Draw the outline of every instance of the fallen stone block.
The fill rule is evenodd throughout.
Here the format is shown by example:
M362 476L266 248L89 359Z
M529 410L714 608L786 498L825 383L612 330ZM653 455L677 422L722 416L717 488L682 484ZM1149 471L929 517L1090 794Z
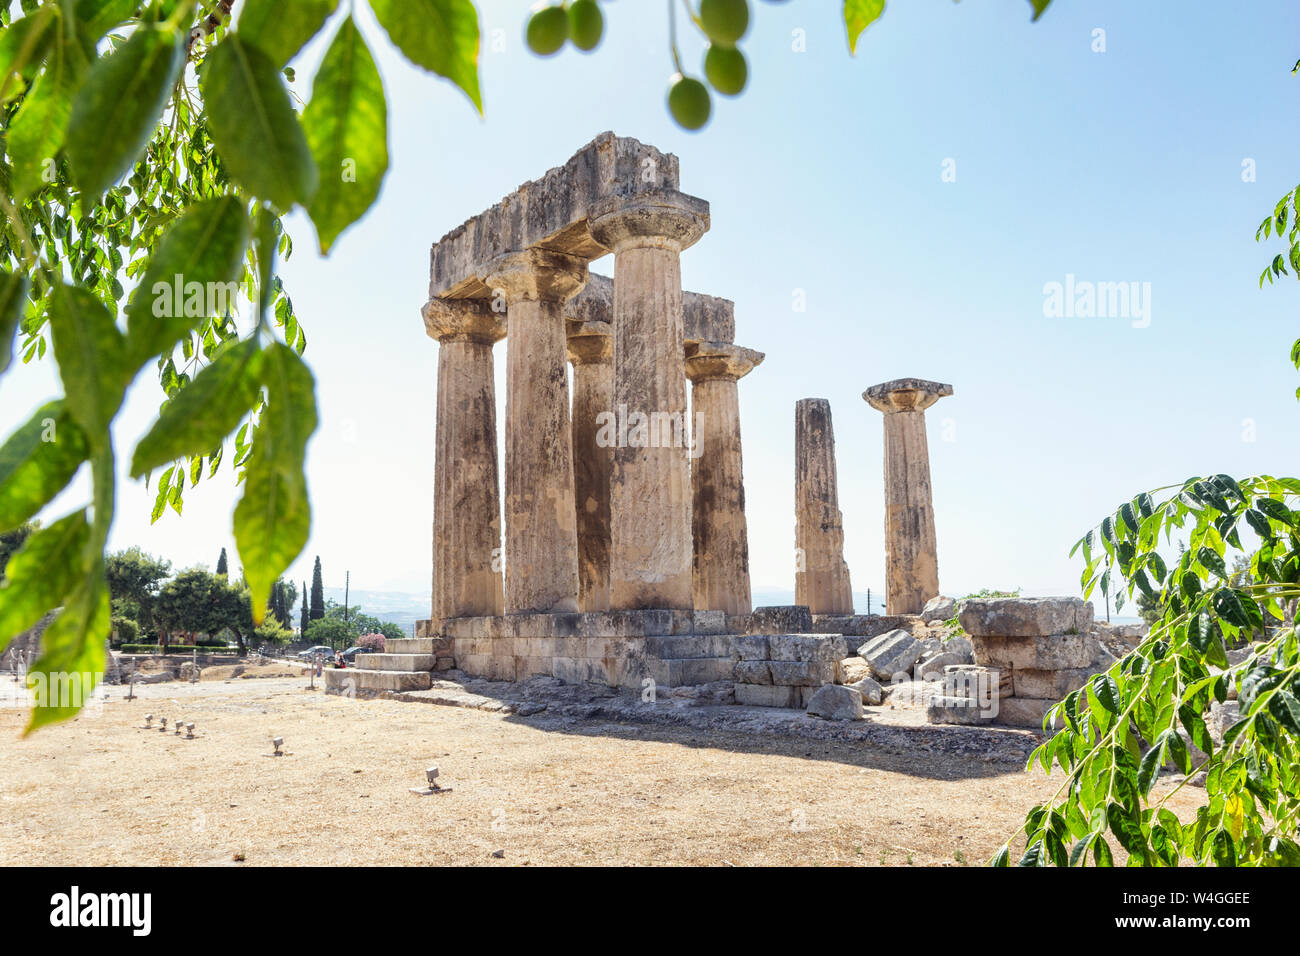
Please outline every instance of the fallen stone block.
M978 665L987 667L1043 670L1080 668L1089 666L1095 654L1096 641L1088 634L1055 633L1048 636L986 636L973 638L974 661Z
M869 676L863 676L858 680L845 685L858 691L864 704L872 706L880 706L884 698L884 687Z
M908 631L897 629L870 640L858 648L858 655L866 661L874 678L885 681L892 680L896 673L909 673L921 655L922 644L911 636Z
M826 684L814 693L807 706L808 715L830 720L858 720L863 718L862 705L862 695L855 689L840 685Z
M861 657L851 656L841 659L840 664L840 670L841 682L847 685L853 684L865 677L870 677L870 670L867 664Z
M937 596L927 601L923 608L920 615L923 621L929 623L948 620L956 614L956 602L953 598L945 596Z
M971 636L1023 637L1086 632L1091 628L1093 617L1092 604L1078 598L1066 597L970 599L963 602L959 617L962 628Z
M919 662L914 667L914 678L922 680L935 680L943 678L947 667L961 665L967 663L963 655L950 652L943 652Z
M943 644L943 651L946 653L954 653L962 655L964 659L963 663L974 663L973 650L973 645L971 640L967 637L958 635L947 640Z
M926 708L926 722L938 724L981 725L994 723L995 715L989 714L989 709L981 708L973 700L962 697L936 696L929 701Z
M911 615L858 615L854 614L832 615L814 615L812 630L817 633L826 633L841 634L849 637L866 638L876 637L888 631L901 628L906 629L914 624L917 618Z

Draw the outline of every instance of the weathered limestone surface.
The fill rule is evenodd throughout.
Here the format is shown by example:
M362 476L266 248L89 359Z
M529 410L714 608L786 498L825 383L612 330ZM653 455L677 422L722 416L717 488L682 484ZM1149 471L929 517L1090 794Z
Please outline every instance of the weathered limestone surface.
M970 636L975 666L949 666L944 669L944 697L929 708L926 717L932 722L971 722L970 713L952 701L976 702L987 710L990 696L997 698L997 715L987 715L990 721L1001 725L1038 728L1051 705L1078 689L1114 660L1091 631L1092 606L1075 597L971 599L963 603L958 619Z
M964 630L973 637L993 636L1002 637L1033 636L1087 632L1091 628L1093 617L1092 603L1073 597L1034 597L1024 598L969 599L963 602L959 616L959 622Z
M614 410L643 416L650 422L670 422L668 436L662 427L650 427L648 447L630 442L616 446L610 486L611 524L610 596L612 608L691 608L693 600L693 551L688 450L681 439L687 432L680 252L702 237L709 225L708 203L669 189L605 202L593 209L589 224L592 237L615 254L614 310ZM675 421L678 431L676 439L670 434Z
M500 202L448 233L431 248L430 297L465 298L490 298L491 286L484 275L499 256L536 246L589 261L612 251L592 236L587 219L598 202L679 188L678 158L632 139L605 132L539 179L524 184Z
M568 355L573 367L572 438L574 465L575 501L578 541L579 605L584 612L609 610L610 517L609 479L613 464L613 446L598 441L601 414L609 413L613 406L613 341L608 321L575 322L570 311L568 338Z
M427 333L439 342L433 549L433 619L499 614L503 607L502 578L494 554L500 546L500 522L493 345L506 335L505 319L482 303L433 300L422 310Z
M488 267L485 275L507 304L506 519L505 608L508 614L529 611L576 611L578 607L577 535L568 388L566 328L562 304L580 289L586 278L585 262L570 256L533 250L501 257Z
M862 719L862 695L856 689L831 684L827 684L816 691L809 702L807 708L807 714L831 720L855 720Z
M799 561L796 572L796 604L808 606L812 614L852 614L853 609L849 571L843 557L843 527L838 498L833 429L829 402L824 399L803 399L796 403L796 549Z
M745 614L752 610L737 381L761 362L764 354L727 343L687 342L685 373L692 383L693 443L692 482L694 559L694 607L721 610L729 614Z
M814 632L813 620L808 607L800 605L766 606L756 608L749 614L727 616L727 629L737 634L761 635ZM818 632L839 634L844 632L831 630Z
M929 459L924 412L940 398L954 393L951 385L916 379L901 379L870 387L862 395L871 406L884 413L884 466L886 565L886 605L891 613L920 613L928 600L939 595L937 553Z

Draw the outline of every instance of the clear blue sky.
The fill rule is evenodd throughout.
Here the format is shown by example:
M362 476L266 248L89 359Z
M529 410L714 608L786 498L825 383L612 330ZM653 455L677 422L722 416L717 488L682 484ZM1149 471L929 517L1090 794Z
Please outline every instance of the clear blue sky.
M1288 71L1300 53L1300 7L1287 0L1261 0L1239 8L1211 2L1060 0L1034 25L1025 1L892 2L850 59L834 2L760 3L746 43L752 82L742 99L718 103L706 131L686 134L668 120L663 101L670 64L662 2L608 2L606 39L598 52L537 60L521 42L526 2L480 2L485 119L478 118L460 91L403 63L365 12L359 17L389 87L391 169L378 206L321 261L306 218L291 218L298 249L283 274L308 333L307 359L317 375L322 424L308 451L315 518L311 543L291 573L301 580L319 553L331 587L351 568L353 587L427 592L429 586L436 350L421 324L430 243L609 128L679 155L683 190L711 201L712 230L682 258L685 287L735 299L738 343L767 352L767 361L740 384L752 569L755 588L793 588L793 403L804 396L832 401L848 559L856 592L883 586L882 423L859 394L879 381L911 375L953 383L956 392L928 412L942 588L949 593L1017 585L1032 593L1076 593L1079 565L1066 557L1071 543L1100 516L1137 491L1205 472L1296 474L1300 433L1288 347L1297 334L1295 280L1259 292L1256 276L1276 248L1255 245L1254 228L1284 191L1300 182L1295 113L1300 84ZM185 515L148 523L152 494L124 479L112 546L137 543L182 565L215 563L236 498L228 473L187 493ZM1117 318L1045 318L1043 285L1072 275L1087 281L1151 283L1150 327ZM13 370L0 381L0 428L7 434L59 387L49 362ZM155 413L160 394L143 378L118 425L121 460ZM43 517L57 517L86 499L83 477ZM300 59L296 89L306 98L320 43ZM1106 30L1106 53L1092 53L1094 28ZM806 53L792 52L792 30L806 31ZM807 312L792 311L793 290L806 290ZM689 65L703 53L690 37L682 50ZM1257 182L1242 182L1245 158L1256 161ZM944 160L956 160L956 182L941 181ZM498 348L499 396L504 399L504 345Z

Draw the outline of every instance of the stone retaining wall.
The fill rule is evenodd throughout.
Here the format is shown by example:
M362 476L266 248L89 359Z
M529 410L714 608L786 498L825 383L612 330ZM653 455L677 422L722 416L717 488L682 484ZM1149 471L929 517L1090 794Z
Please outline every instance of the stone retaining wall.
M971 599L964 602L958 619L972 642L975 665L948 666L945 670L945 692L927 707L927 718L933 723L992 723L1026 727L1039 727L1048 709L1114 660L1099 644L1093 632L1093 606L1075 597Z

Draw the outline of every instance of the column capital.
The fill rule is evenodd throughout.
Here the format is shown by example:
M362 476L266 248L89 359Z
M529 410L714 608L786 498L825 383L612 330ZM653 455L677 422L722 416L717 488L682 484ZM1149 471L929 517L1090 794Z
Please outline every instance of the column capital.
M914 378L903 378L879 384L868 388L862 395L863 399L874 408L885 413L906 412L911 411L920 412L935 404L939 399L953 394L953 385Z
M586 260L570 255L537 248L531 248L518 252L506 253L492 260L484 269L483 280L493 291L494 296L499 289L505 296L508 304L519 300L563 303L581 290L588 278Z
M666 189L626 196L611 197L594 205L589 215L588 226L593 238L603 246L616 253L625 249L643 247L663 248L679 252L694 244L710 226L709 205L707 201L673 190Z
M608 363L612 361L613 351L613 341L612 330L609 323L597 321L579 322L569 320L566 343L569 361L576 365Z
M427 334L439 342L463 340L479 342L492 345L506 336L506 314L493 312L487 300L473 299L449 299L433 298L427 302L421 311Z
M693 382L721 379L735 381L745 376L765 358L764 353L727 343L691 341L687 343L685 349L685 374Z

